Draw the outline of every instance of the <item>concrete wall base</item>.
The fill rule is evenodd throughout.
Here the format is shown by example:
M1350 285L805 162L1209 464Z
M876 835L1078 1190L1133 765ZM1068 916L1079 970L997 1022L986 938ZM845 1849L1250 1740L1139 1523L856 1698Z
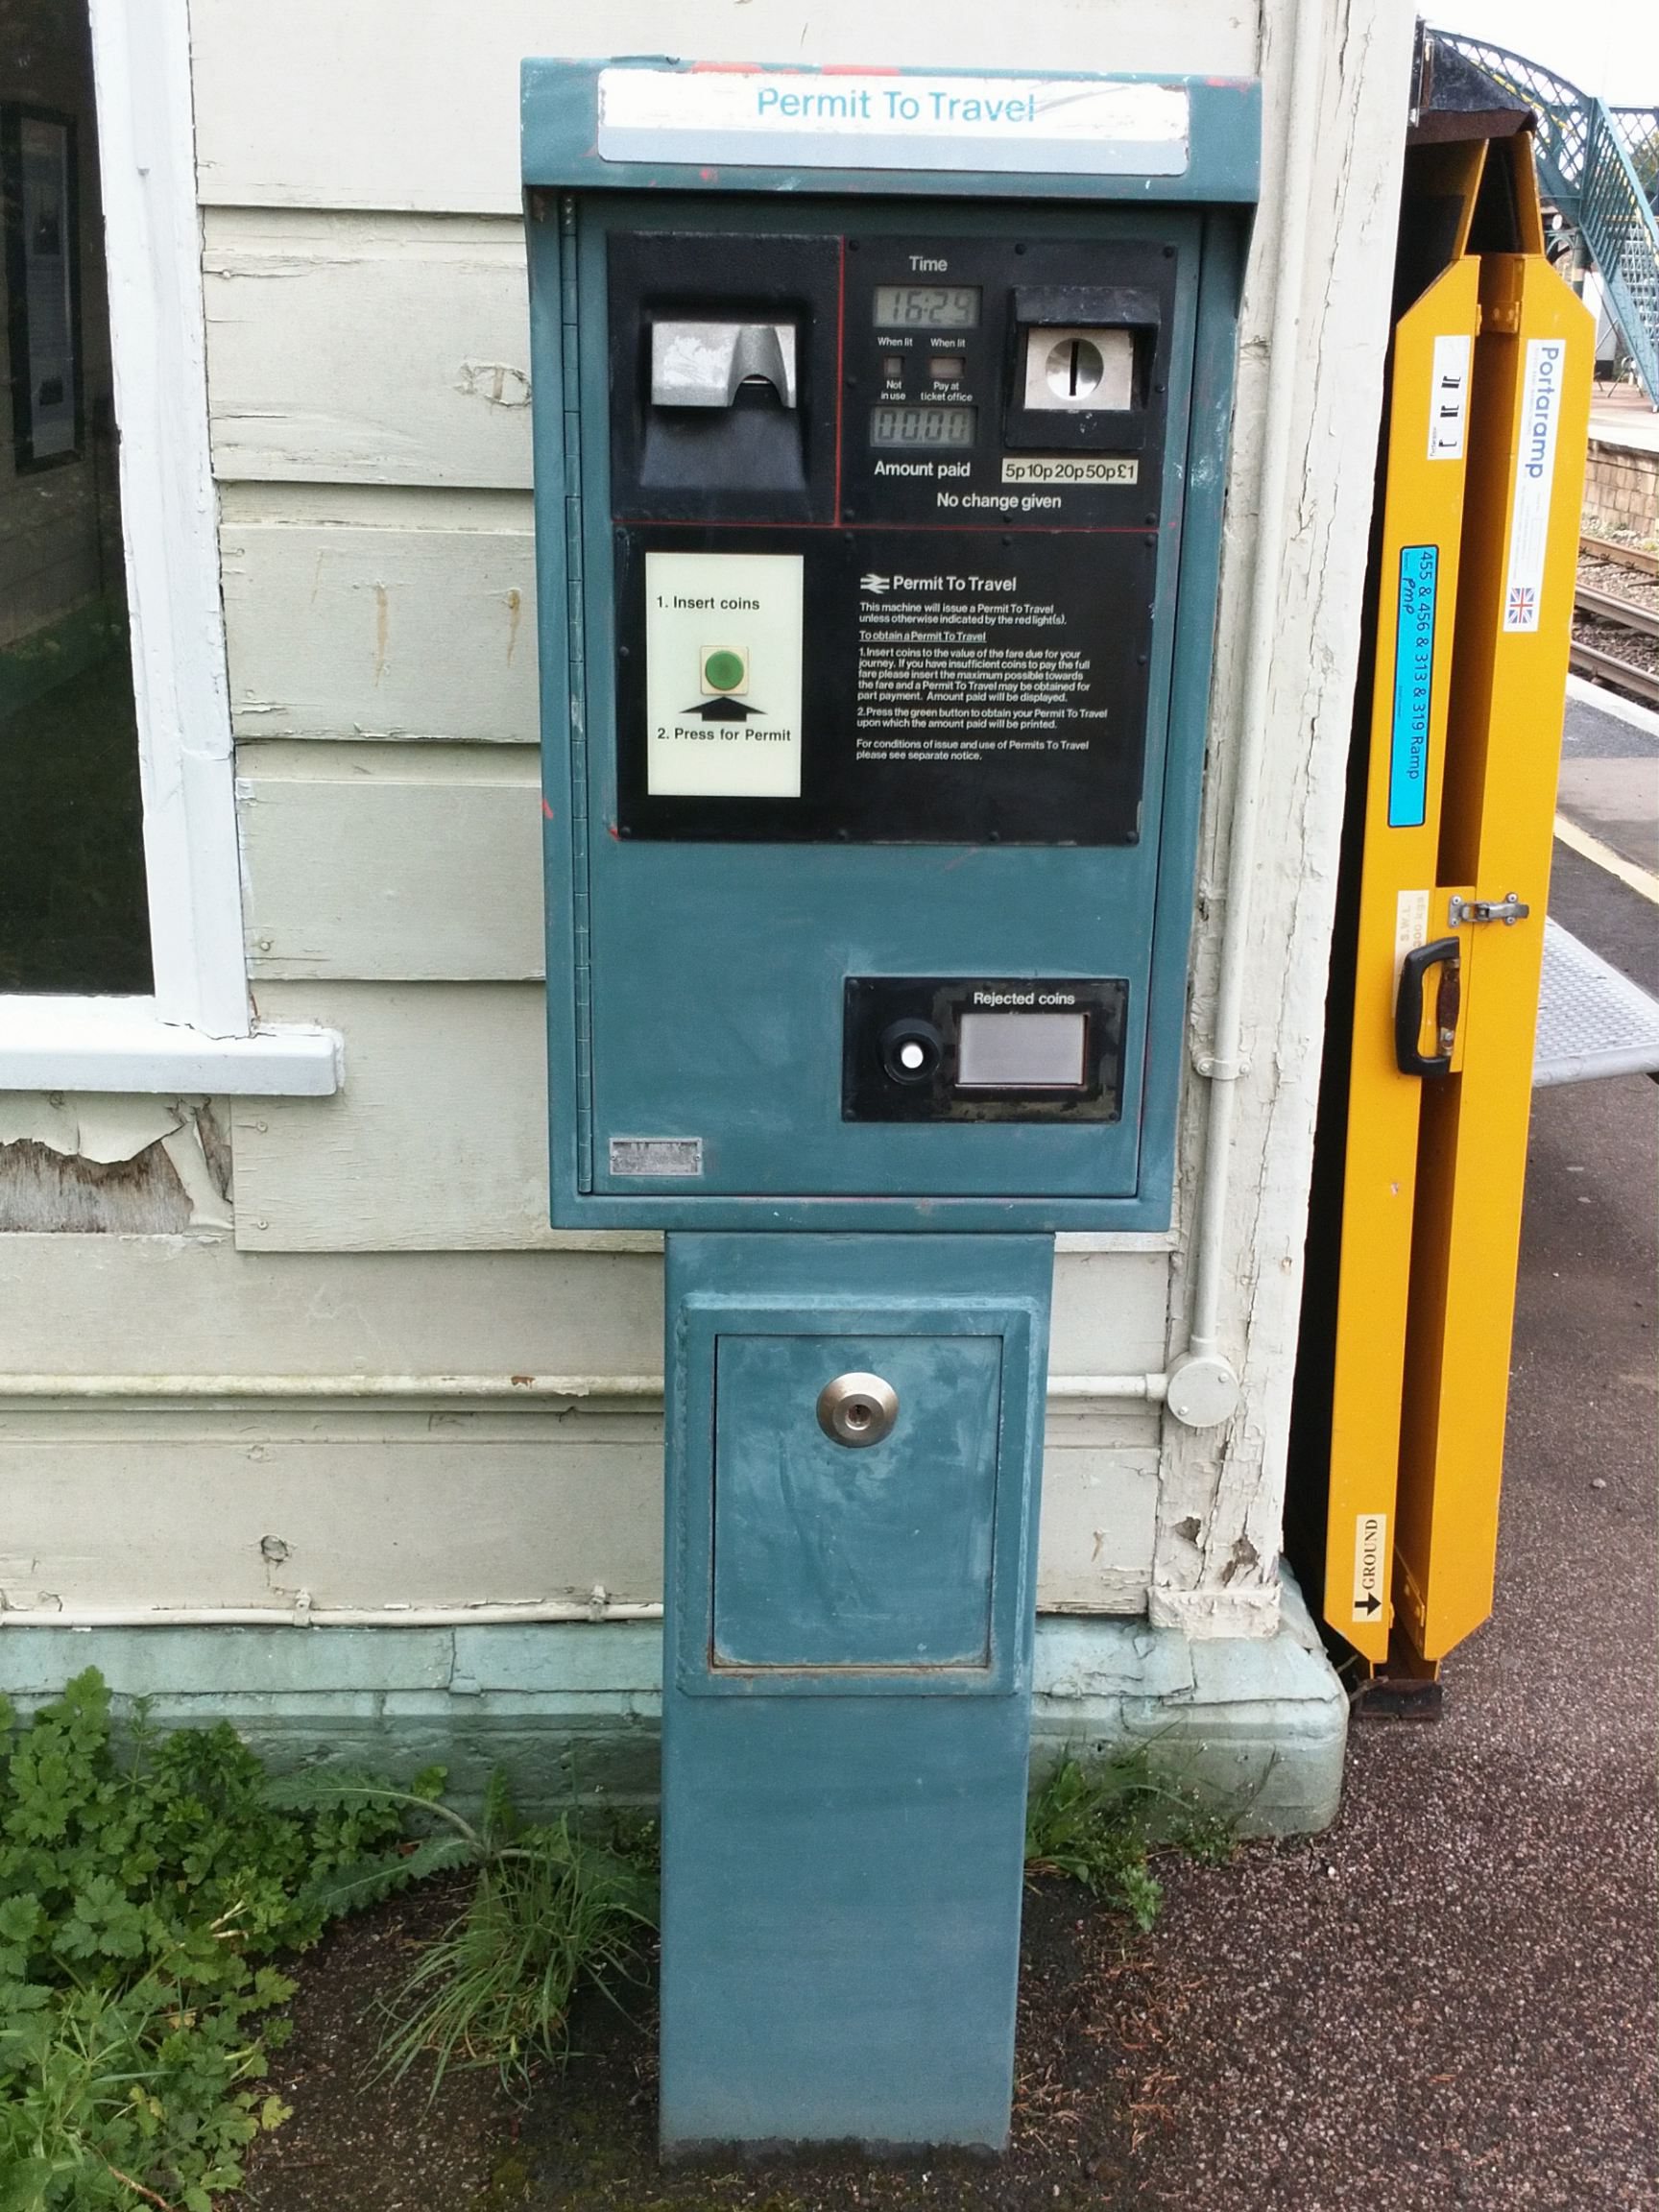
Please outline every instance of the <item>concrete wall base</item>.
M1107 1757L1144 1743L1158 1766L1233 1816L1246 1835L1317 1833L1334 1820L1339 1805L1349 1708L1347 1695L1327 1657L1299 1589L1285 1574L1279 1627L1272 1637L1189 1641L1176 1629L1153 1628L1145 1621L1047 1617L1039 1622L1033 1723L1033 1767L1039 1774L1061 1756Z
M457 1801L475 1799L494 1764L509 1767L521 1807L534 1815L578 1796L648 1807L657 1800L661 1634L654 1623L398 1629L213 1626L75 1629L14 1625L0 1632L0 1689L24 1712L58 1694L68 1677L94 1665L122 1697L147 1696L154 1724L166 1728L228 1719L261 1755L281 1767L323 1761L406 1775L434 1761L446 1766ZM1273 1638L1194 1642L1141 1620L1046 1616L1038 1623L1032 1765L1040 1772L1063 1755L1110 1756L1145 1743L1161 1767L1214 1798L1249 1834L1316 1832L1338 1809L1348 1705L1293 1583L1286 1580L1282 1624Z

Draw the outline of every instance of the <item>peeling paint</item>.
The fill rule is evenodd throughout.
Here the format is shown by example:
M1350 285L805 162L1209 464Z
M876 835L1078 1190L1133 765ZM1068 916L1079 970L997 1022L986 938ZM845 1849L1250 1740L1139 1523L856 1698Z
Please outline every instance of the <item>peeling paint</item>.
M183 1127L189 1111L182 1103L146 1096L14 1093L0 1094L0 1146L29 1141L65 1156L76 1156L102 1165L127 1161Z
M161 1141L161 1147L172 1165L190 1206L190 1227L197 1229L228 1229L234 1226L229 1196L228 1155L223 1138L206 1108L196 1109L187 1124Z
M1260 1555L1254 1544L1246 1537L1241 1536L1235 1540L1220 1577L1222 1583L1229 1586L1261 1566Z
M229 1152L206 1101L123 1095L0 1093L0 1232L132 1235L229 1229Z
M453 388L466 397L483 398L488 404L515 410L529 407L531 397L530 378L525 371L513 365L497 362L467 360L461 363Z

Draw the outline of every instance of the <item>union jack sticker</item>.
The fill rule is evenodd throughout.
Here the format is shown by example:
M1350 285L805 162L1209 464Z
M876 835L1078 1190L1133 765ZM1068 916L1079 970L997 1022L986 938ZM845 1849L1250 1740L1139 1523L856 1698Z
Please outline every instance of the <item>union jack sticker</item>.
M1529 586L1514 585L1509 588L1505 626L1512 629L1531 629L1537 625L1537 592Z

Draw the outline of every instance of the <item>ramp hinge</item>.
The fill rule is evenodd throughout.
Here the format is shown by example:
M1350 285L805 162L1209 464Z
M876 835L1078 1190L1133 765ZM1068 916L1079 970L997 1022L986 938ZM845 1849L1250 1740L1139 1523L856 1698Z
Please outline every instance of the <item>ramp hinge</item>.
M1508 893L1500 901L1467 900L1454 894L1449 901L1449 922L1451 926L1456 927L1465 924L1502 922L1507 926L1529 915L1531 907L1513 893Z

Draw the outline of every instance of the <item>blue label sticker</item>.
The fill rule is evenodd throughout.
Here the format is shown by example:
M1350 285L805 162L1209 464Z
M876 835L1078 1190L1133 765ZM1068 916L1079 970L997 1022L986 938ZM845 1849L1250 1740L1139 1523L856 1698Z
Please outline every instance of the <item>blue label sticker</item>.
M1423 827L1426 816L1438 561L1437 545L1402 547L1395 648L1393 709L1391 728L1388 827Z

